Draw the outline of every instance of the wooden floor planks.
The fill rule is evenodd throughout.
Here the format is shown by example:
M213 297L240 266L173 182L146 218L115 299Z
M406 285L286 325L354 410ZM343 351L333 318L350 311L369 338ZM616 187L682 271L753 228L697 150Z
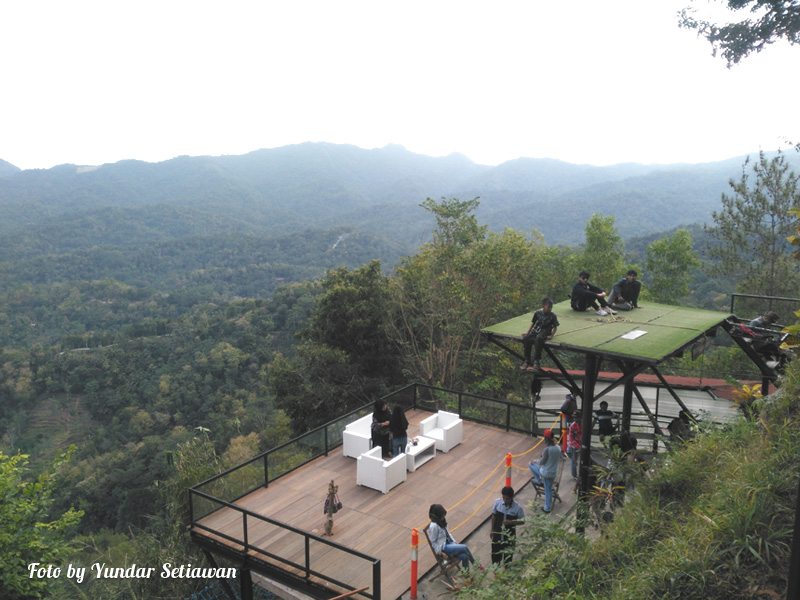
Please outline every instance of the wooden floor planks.
M539 441L535 438L465 421L463 442L448 453L437 452L436 458L408 475L407 480L386 494L356 485L356 460L342 455L339 449L304 466L237 501L236 505L322 537L325 521L323 507L329 481L335 479L344 508L334 516L334 533L332 541L381 559L382 598L398 598L410 585L411 531L416 527L420 530L419 572L423 573L433 565L433 559L421 530L428 522L427 514L430 503L439 503L450 509L447 518L456 539L463 539L488 517L493 502L505 482L505 455L525 453ZM334 550L322 543L311 542L313 568L339 580L350 582L355 587L372 584L371 566L364 561ZM250 543L283 558L303 565L305 553L302 538L265 523L248 518L248 534ZM203 518L200 522L239 540L242 536L242 519L230 509L225 509ZM524 470L528 460L540 452L536 450L513 461L512 484L517 489L530 477ZM417 434L419 422L431 413L409 410L409 437ZM198 529L197 534L211 536ZM486 479L480 489L475 488Z

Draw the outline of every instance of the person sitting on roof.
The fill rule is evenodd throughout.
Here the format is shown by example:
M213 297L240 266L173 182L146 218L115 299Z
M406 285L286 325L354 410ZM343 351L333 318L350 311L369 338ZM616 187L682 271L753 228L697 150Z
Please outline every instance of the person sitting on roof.
M617 281L614 285L608 299L608 304L615 309L625 311L629 311L635 308L639 308L638 303L638 299L641 288L641 282L637 280L637 273L634 269L630 269L627 273L625 277Z
M595 308L596 315L604 316L617 313L609 307L605 299L606 294L604 290L589 283L590 273L584 270L579 273L579 280L574 285L571 294L571 306L574 311L585 312L589 307Z
M761 328L768 329L778 321L779 317L776 313L772 311L768 311L768 312L750 321L748 325L751 328Z
M549 297L545 297L542 301L542 308L536 311L533 315L531 325L528 330L522 337L524 357L524 361L520 367L523 370L536 371L540 370L540 362L543 348L546 341L552 339L556 332L559 322L557 316L552 312L553 302ZM534 361L531 361L531 348L535 347Z
M770 311L752 320L746 326L742 323L736 323L730 334L742 338L753 346L751 347L764 358L768 367L782 370L794 355L791 350L782 346L788 335L771 328L780 318L774 311Z

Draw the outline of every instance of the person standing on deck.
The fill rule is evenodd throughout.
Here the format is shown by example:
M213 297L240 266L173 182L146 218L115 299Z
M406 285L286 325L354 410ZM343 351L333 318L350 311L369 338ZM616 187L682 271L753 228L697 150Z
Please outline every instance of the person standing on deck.
M491 548L491 559L493 564L508 564L512 559L516 537L516 526L522 523L524 512L521 506L514 499L514 488L507 486L501 490L501 498L496 499L492 511L492 525L490 534L492 543Z
M567 452L571 460L571 475L573 479L577 479L578 473L578 468L580 460L581 442L582 431L581 420L581 411L575 411L573 420L570 424L568 430L568 434Z
M553 486L554 480L557 475L559 461L561 457L561 450L555 443L552 437L552 431L548 428L544 433L544 438L546 446L540 458L529 463L529 468L532 474L534 481L539 485L544 485L545 493L545 503L541 510L545 513L550 513L552 509L553 493Z
M397 457L400 453L405 453L405 449L408 441L407 434L407 429L409 425L405 412L400 405L396 405L392 412L389 423L389 428L392 438L393 457Z

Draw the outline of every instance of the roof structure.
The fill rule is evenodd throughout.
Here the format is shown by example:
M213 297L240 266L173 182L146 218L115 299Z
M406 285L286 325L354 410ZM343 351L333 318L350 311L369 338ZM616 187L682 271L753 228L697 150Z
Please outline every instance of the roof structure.
M705 310L648 303L644 307L607 316L598 316L593 311L579 312L572 309L568 300L555 305L553 309L560 323L553 338L547 341L544 349L558 370L540 369L532 372L531 393L537 397L543 379L550 379L580 397L582 429L579 488L580 497L585 497L589 489L589 466L591 462L591 437L595 401L620 386L624 386L621 431L630 436L632 404L635 395L652 424L655 435L664 435L662 429L637 386L636 377L648 370L652 371L686 414L692 414L658 369L660 363L683 352L694 345L698 352L705 348L706 337L715 335L719 326L729 332L731 314ZM533 313L528 313L483 329L482 333L492 342L518 358L522 358L518 349L505 344L507 340L521 340L529 328ZM583 354L585 358L584 375L579 382L562 364L554 349ZM603 360L617 365L620 371L619 377L598 391L600 368Z
M732 315L713 311L648 303L644 307L627 312L620 312L615 316L598 317L593 311L579 312L572 310L568 300L555 305L553 311L557 316L560 324L556 334L546 345L552 348L596 355L603 358L631 360L637 363L657 364L668 358L675 356L707 334L712 332ZM481 331L491 339L502 338L520 340L529 327L533 313L528 313L486 328Z

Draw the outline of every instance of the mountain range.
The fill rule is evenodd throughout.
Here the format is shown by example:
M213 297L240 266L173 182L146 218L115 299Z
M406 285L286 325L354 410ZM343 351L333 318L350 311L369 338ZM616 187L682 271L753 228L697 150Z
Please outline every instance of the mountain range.
M151 252L155 245L172 245L167 254L173 255L186 245L196 254L204 246L220 248L246 240L248 249L260 245L259 258L268 261L269 249L280 239L285 255L292 256L290 237L302 232L305 237L335 240L341 237L359 240L358 259L371 254L391 264L429 239L434 221L419 205L426 197L480 198L479 220L498 232L507 226L525 232L539 230L549 244L581 244L585 223L594 212L615 216L615 224L624 238L669 230L677 226L708 222L731 178L739 178L746 156L712 163L659 165L623 164L608 166L577 165L551 159L519 158L494 167L477 164L460 154L437 158L412 153L397 144L371 150L327 143L306 143L234 156L184 156L155 164L132 160L97 166L62 165L44 170L21 170L0 159L0 267L14 261L18 270L34 268L29 261L73 257L73 262L91 263L90 253L124 249L120 261ZM800 155L792 152L786 155L795 170L800 168ZM246 250L237 260L247 262Z

